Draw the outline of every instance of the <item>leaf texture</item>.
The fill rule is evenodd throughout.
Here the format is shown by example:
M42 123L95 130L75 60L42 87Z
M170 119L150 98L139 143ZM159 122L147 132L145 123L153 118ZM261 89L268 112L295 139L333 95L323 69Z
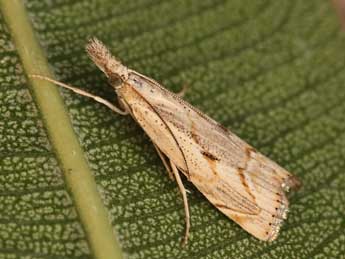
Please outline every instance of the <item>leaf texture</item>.
M76 85L114 101L117 99L101 73L85 55L84 46L89 37L95 36L103 40L126 65L161 82L170 90L178 91L183 84L188 84L187 100L233 131L258 149L301 178L305 186L290 197L291 211L278 239L272 243L259 242L218 211L184 178L189 194L192 227L189 245L183 249L180 244L184 227L184 214L182 202L176 184L169 179L150 141L130 117L121 117L94 102L66 91L61 91L73 125L95 177L98 188L124 254L130 258L345 258L345 161L345 118L345 66L344 37L331 3L324 1L282 1L169 0L112 1L108 0L47 1L31 0L25 2L33 27L53 69L59 80ZM80 219L70 191L64 183L63 174L34 97L30 92L18 54L10 36L10 31L0 14L0 137L0 258L92 258L87 228Z
M1 44L0 53L1 88L0 99L1 114L0 131L1 140L0 155L0 209L1 213L0 220L0 258L88 258L90 253L83 228L80 223L73 203L70 196L66 190L59 165L50 142L47 137L39 111L28 88L18 54L10 38L9 32L4 23L3 17L0 17Z

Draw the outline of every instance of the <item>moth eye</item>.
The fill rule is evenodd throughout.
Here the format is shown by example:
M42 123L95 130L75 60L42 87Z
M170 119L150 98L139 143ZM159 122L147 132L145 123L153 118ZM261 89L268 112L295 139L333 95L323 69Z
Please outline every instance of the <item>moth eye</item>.
M108 79L109 84L115 87L121 84L121 79L118 77L114 75L110 75Z

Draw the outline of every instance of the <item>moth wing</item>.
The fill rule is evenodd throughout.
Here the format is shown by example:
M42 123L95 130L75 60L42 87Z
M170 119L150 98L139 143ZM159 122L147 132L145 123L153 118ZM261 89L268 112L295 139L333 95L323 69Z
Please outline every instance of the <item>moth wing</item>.
M134 88L129 85L125 85L127 86L122 87L120 93L125 103L129 108L132 116L137 122L144 130L150 138L159 148L164 154L168 154L169 158L173 160L174 163L184 170L187 170L185 158L181 149L178 144L178 143L170 129L162 118L154 109L150 103L137 92Z
M203 180L194 182L197 187L216 207L250 233L261 240L272 241L276 239L283 221L286 220L289 204L286 193L290 188L298 188L300 184L299 180L277 164L257 151L235 135L212 120L203 116L198 116L196 111L190 118L193 122L193 139L200 149L199 153L202 154L204 159L209 164L193 170L199 170L206 175L215 175L213 183ZM242 205L252 208L251 212L255 209L255 213L250 213L243 211L234 209L234 203L228 196L234 196L235 192L242 196L238 199ZM198 151L193 154L198 157ZM240 208L238 204L235 208Z
M291 187L299 186L299 181L287 171L263 155L259 153L242 140L210 118L175 95L160 86L155 81L136 73L132 73L130 77L132 89L146 104L152 115L148 116L140 115L144 122L138 121L150 137L158 146L180 169L193 183L216 207L250 233L261 240L273 240L277 237L282 222L286 217L288 209L288 202L285 192ZM136 109L134 117L139 115L138 110L143 110L143 105L131 104ZM154 127L155 123L164 123L165 127ZM169 144L164 138L170 139Z
M287 181L265 174L269 169L262 167L262 163L253 158L251 164L247 169L235 169L221 163L221 161L217 162L216 168L217 176L211 186L207 182L199 181L195 184L200 191L221 211L226 215L232 219L247 231L259 239L267 241L274 241L277 237L283 220L286 219L289 204L285 192L284 186L291 186L296 184L293 177L286 173ZM204 169L202 173L210 174L208 169ZM252 209L248 210L243 210L242 205ZM231 199L228 197L236 197L236 202ZM241 178L238 181L237 177Z

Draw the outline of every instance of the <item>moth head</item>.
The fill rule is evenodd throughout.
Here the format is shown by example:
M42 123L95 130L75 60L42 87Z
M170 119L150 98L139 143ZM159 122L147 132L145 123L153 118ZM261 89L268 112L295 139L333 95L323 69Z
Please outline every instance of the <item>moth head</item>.
M123 66L120 61L113 57L107 47L100 41L96 38L92 38L86 46L86 50L88 54L92 60L105 74L109 80L110 84L114 86L119 85L120 82L128 79L128 71L127 67Z

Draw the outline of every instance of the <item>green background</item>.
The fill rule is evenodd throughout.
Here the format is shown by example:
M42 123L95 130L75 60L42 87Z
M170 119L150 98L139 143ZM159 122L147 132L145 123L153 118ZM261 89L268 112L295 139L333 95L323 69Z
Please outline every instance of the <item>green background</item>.
M107 258L123 255L131 258L345 258L345 85L345 42L333 7L329 1L317 1L183 0L158 1L154 0L84 0L24 1L30 22L28 27L16 26L18 10L9 8L11 0L1 0L0 27L0 258ZM80 183L73 178L68 178L63 153L69 152L69 142L50 133L66 124L59 116L47 111L50 99L43 106L37 94L39 88L29 83L26 75L31 71L52 71L60 81L77 86L114 101L116 97L102 74L85 54L84 47L90 36L96 36L107 44L115 55L130 67L157 80L172 91L177 91L186 83L189 87L185 99L233 131L268 156L302 179L304 188L290 196L291 210L278 239L270 244L256 240L214 208L192 185L188 183L192 227L190 241L185 249L180 244L184 229L184 210L177 186L168 177L149 139L129 116L123 117L90 100L61 89L65 107L50 103L52 107L69 116L76 134L71 136L80 142L82 149L77 149L76 153L87 158L88 175L93 175L98 189L82 188L85 199L101 197L101 206L108 215L117 241L108 233L103 234L97 224L107 226L106 217L96 217L95 225L87 222L92 209L76 198L75 187ZM29 48L39 43L51 67L37 61ZM114 244L107 257L101 256L102 242ZM24 36L30 25L37 36L37 40ZM57 98L56 88L47 86L47 91ZM10 24L6 17L15 17Z

